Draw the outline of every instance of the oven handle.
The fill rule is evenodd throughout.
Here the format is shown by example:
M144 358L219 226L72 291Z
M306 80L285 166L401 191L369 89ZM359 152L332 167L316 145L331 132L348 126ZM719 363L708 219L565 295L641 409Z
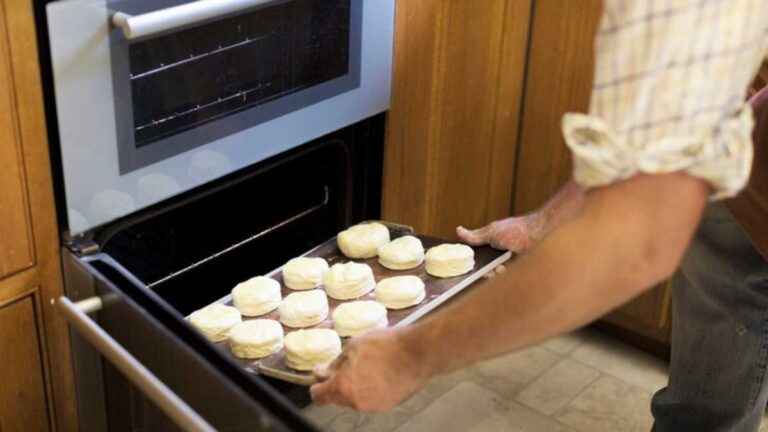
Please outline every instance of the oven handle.
M99 297L93 297L79 302L73 303L69 298L62 296L54 303L67 321L106 358L181 428L187 431L214 432L214 428L115 340L86 314L100 310L103 306L103 300Z
M134 16L121 12L115 12L112 16L112 23L117 27L121 28L126 38L130 40L158 34L170 30L196 23L205 21L257 6L262 6L284 0L199 0L172 7Z

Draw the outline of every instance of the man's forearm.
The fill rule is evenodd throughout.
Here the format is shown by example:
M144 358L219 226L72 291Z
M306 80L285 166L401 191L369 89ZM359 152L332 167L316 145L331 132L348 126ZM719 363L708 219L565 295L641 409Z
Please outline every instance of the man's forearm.
M531 215L537 225L539 225L538 234L542 238L566 222L574 218L579 212L583 206L585 193L583 188L576 183L572 178L567 183L560 188L557 193L544 204L541 209Z
M581 213L554 231L539 245L510 265L508 271L479 287L459 301L421 323L401 331L399 338L407 351L417 357L429 375L447 372L486 358L509 352L583 325L630 299L670 274L675 268L697 225L708 191L702 182L683 175L673 174L664 176L644 176L591 193Z

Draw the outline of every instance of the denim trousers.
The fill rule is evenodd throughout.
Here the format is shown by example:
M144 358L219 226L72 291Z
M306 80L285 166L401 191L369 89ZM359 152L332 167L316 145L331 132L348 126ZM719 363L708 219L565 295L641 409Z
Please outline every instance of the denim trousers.
M753 432L758 431L768 398L768 264L752 246L747 236L723 204L713 204L707 208L702 222L673 282L673 316L669 384L654 395L651 408L655 421L654 432Z

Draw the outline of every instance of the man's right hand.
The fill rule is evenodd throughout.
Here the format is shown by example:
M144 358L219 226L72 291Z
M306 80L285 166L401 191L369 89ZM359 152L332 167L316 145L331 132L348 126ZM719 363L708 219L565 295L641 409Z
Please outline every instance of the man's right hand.
M519 217L511 217L506 219L495 221L484 227L474 230L470 230L463 227L457 227L457 234L462 241L473 246L489 245L497 249L508 250L517 253L524 252L533 246L543 237L544 225L542 218L537 212L533 214Z

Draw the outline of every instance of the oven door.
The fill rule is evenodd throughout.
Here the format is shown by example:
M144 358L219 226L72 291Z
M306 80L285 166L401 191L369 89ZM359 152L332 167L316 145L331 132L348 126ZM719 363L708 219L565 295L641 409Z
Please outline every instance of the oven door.
M268 272L326 240L351 223L379 217L380 210L384 117L378 116L319 139L145 211L88 234L89 238L63 249L66 297L58 300L57 307L70 324L82 432L208 430L314 430L295 409L308 401L308 389L269 380L233 361L230 355L201 336L183 317L229 294L237 283Z
M389 108L395 0L49 0L45 10L48 32L66 204L71 234L75 235L110 222L384 111Z
M133 278L131 274L108 256L100 255L82 261L65 250L64 257L68 278L80 280L79 289L91 288L93 296L75 303L65 296L56 301L57 308L70 324L76 349L75 368L78 376L90 382L86 387L79 383L81 431L281 431L316 430L285 397L260 379L246 372L187 325L179 314ZM95 362L82 351L85 344L96 349L107 362Z

